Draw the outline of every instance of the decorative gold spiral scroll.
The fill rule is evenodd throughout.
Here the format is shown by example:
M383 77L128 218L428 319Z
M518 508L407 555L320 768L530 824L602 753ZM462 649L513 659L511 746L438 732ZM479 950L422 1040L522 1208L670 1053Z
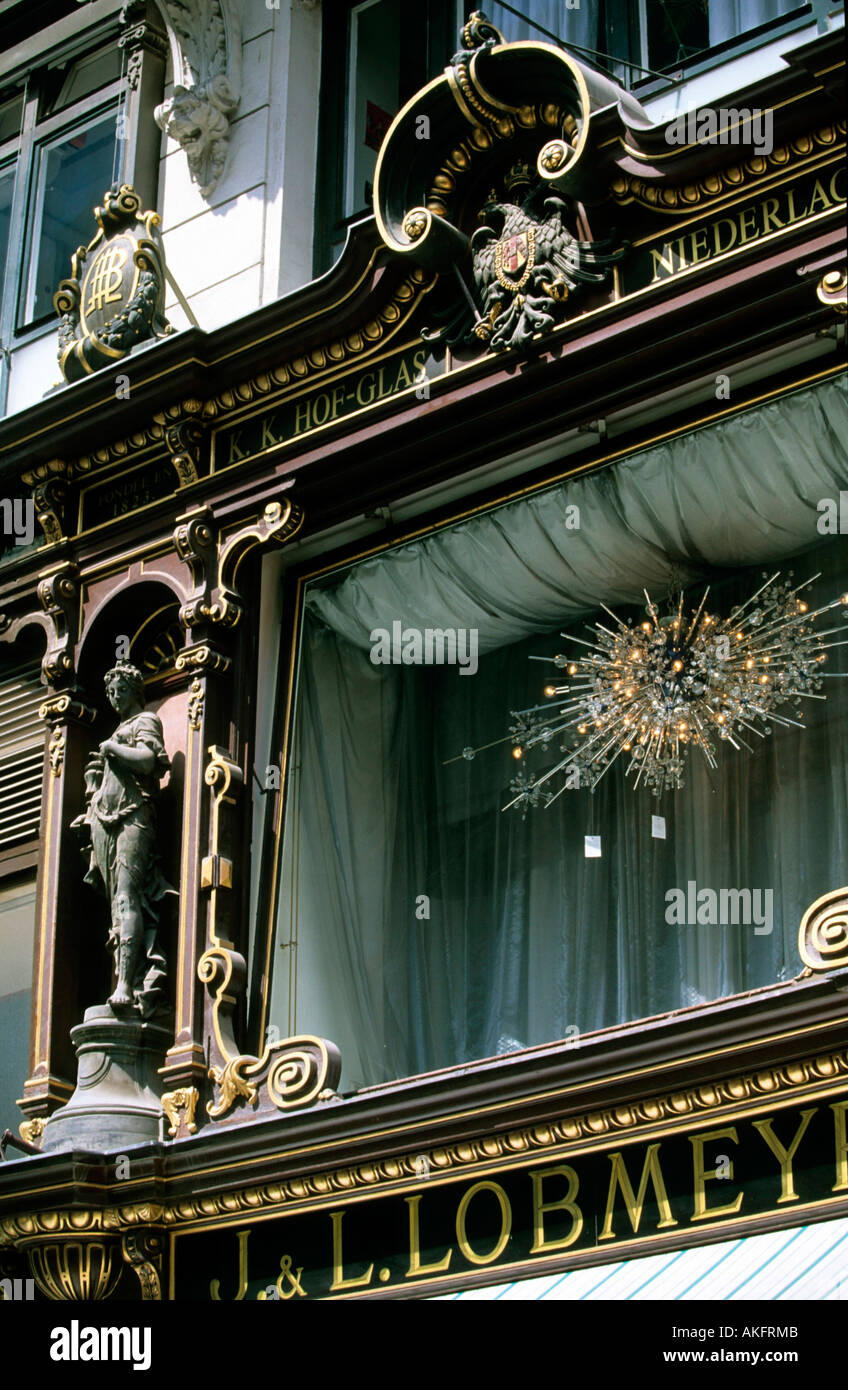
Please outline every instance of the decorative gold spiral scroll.
M255 1109L258 1102L260 1089L266 1084L268 1098L277 1109L284 1110L311 1105L325 1090L332 1091L339 1078L341 1067L338 1051L331 1042L309 1035L302 1035L268 1045L261 1058L245 1055L233 1057L223 1068L210 1067L210 1076L219 1090L218 1102L206 1105L210 1117L219 1118L230 1110L239 1096Z
M301 1036L287 1040L278 1054L273 1055L267 1078L267 1087L269 1098L277 1108L282 1110L311 1104L325 1088L333 1070L327 1043L318 1037ZM335 1075L333 1085L338 1080Z
M826 894L815 901L804 913L799 930L798 950L804 965L814 972L839 969L848 967L848 887L843 887Z

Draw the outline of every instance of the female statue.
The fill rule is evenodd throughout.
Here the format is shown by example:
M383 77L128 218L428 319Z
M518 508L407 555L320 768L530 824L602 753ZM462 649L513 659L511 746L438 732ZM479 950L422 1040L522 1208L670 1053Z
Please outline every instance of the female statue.
M157 947L158 905L165 894L174 892L161 875L157 845L155 800L160 782L171 766L164 745L162 725L156 713L144 710L144 686L141 671L121 660L104 677L107 698L121 720L112 737L102 742L85 769L87 811L73 824L89 826L91 858L85 881L106 895L111 905L110 948L115 952L116 987L108 1002L116 1013L136 1009L145 1019L153 1013L165 982L165 959Z

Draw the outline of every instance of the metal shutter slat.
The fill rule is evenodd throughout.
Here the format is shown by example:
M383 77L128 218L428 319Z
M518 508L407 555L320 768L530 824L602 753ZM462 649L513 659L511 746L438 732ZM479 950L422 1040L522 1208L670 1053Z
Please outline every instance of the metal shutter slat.
M46 694L40 680L40 666L37 661L0 671L0 851L38 834L41 815L41 793L44 756L44 727L38 717L38 710Z

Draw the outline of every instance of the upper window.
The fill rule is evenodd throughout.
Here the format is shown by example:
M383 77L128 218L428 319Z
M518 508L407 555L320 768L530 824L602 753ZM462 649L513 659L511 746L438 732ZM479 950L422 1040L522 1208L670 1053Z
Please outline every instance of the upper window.
M568 45L585 50L590 61L615 72L618 79L635 81L649 70L663 72L678 68L712 48L739 39L759 27L794 12L802 12L811 8L800 0L604 0L599 4L570 6L565 0L518 0L513 6L491 3L485 10L508 41L532 39L546 41L539 25ZM520 20L514 11L521 11L528 19Z
M92 210L112 182L116 131L115 116L111 112L104 116L95 116L70 133L61 135L39 147L33 176L32 205L33 210L29 273L22 318L23 323L36 322L53 313L53 296L60 280L69 274L71 252L79 246L88 244L95 232Z
M3 270L0 310L0 343L10 348L16 333L54 318L53 296L60 280L70 273L72 252L90 242L96 230L92 213L113 181L120 176L120 146L117 121L122 91L119 56L113 45L101 46L94 52L32 72L18 90L0 95L0 266Z
M391 121L405 102L442 69L456 42L456 16L454 0L429 0L423 5L411 5L402 0L362 0L348 5L343 12L345 43L338 43L338 10L325 5L325 34L321 97L321 155L317 201L315 271L319 274L338 258L351 224L372 212L373 183L377 154Z
M348 101L345 159L345 217L371 205L377 153L390 124L400 105L400 7L392 0L365 0L351 11L347 83Z
M399 0L348 0L346 7L325 7L325 37L323 51L319 177L316 205L315 274L323 272L340 255L350 224L372 212L373 179L378 151L393 116L415 92L440 73L458 44L458 32L474 6L453 0L425 0L414 6ZM726 46L787 17L808 15L811 7L800 0L609 0L571 5L567 0L519 0L513 5L486 3L485 12L509 41L561 42L627 87L653 73L672 73L722 45ZM339 43L339 8L345 28L345 43Z

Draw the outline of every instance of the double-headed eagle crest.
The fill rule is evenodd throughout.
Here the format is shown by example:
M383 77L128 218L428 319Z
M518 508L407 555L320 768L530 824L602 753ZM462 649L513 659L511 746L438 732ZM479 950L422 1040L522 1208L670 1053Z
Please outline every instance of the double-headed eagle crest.
M551 194L548 188L536 188L519 203L498 202L493 194L480 212L488 223L475 231L471 239L474 281L481 311L471 332L494 350L522 347L534 336L554 327L569 296L585 284L604 282L610 265L623 253L611 250L611 242L582 242L570 233L563 221L569 210L564 200ZM512 186L525 181L518 170L511 175Z

